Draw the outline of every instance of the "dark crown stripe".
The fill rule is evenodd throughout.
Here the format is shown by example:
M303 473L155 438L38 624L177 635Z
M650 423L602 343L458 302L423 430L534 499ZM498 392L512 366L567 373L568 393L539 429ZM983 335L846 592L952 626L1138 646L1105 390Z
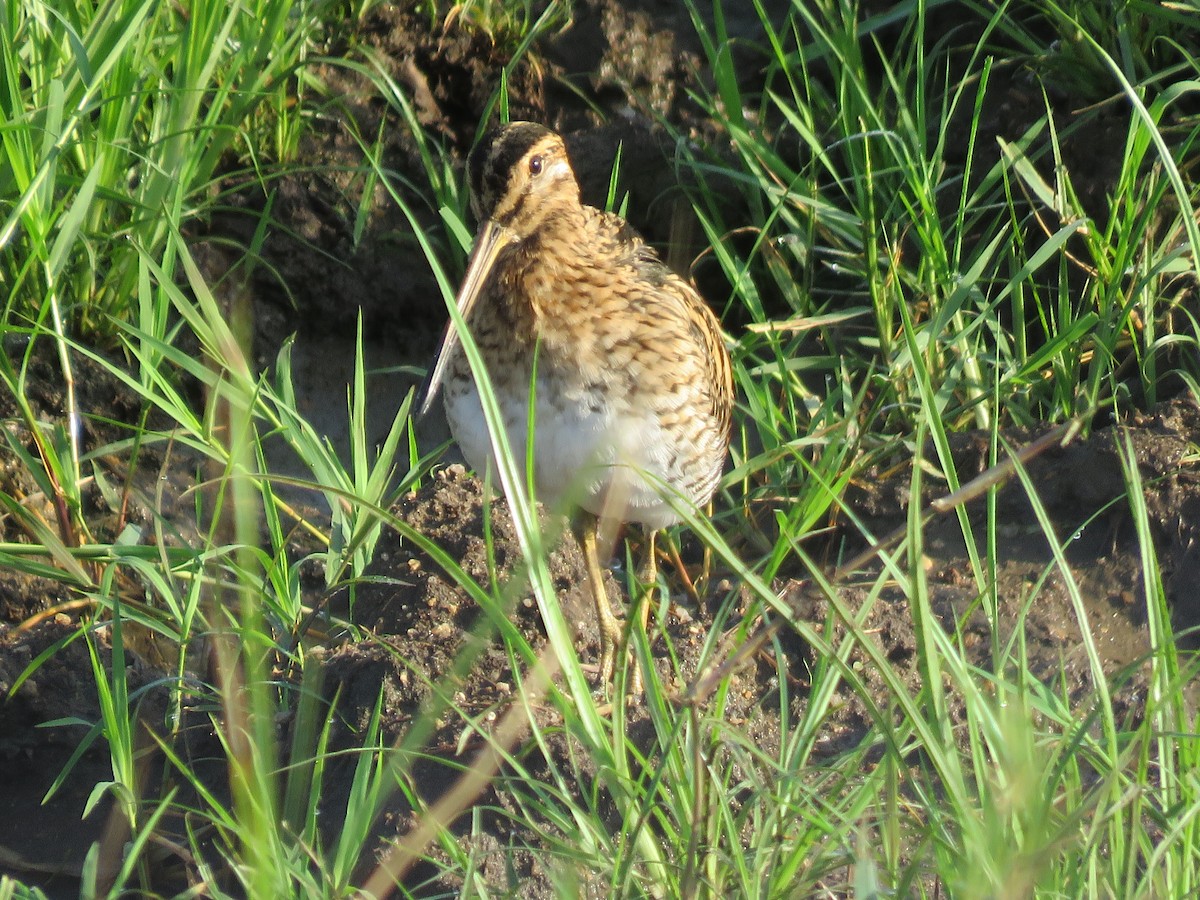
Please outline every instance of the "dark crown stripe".
M468 160L468 172L473 196L481 199L481 205L486 215L493 214L496 206L506 192L512 170L537 144L554 134L548 129L535 123L515 123L490 131L473 150Z

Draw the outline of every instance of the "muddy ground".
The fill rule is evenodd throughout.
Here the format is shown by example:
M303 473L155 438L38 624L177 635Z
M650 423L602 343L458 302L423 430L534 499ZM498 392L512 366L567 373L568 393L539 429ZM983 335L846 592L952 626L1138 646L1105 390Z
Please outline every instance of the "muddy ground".
M362 311L371 360L424 365L444 315L432 274L419 261L406 221L379 189L366 233L355 241L359 148L332 116L308 140L304 172L278 181L272 212L281 222L263 251L269 264L253 272L257 357L267 365L289 333L311 349L311 406L344 408L344 379L327 379L330 356L349 356L355 318ZM1067 554L1123 718L1137 720L1146 688L1141 662L1149 648L1140 556L1116 443L1132 442L1177 629L1200 626L1200 471L1195 450L1200 412L1191 400L1177 399L1097 428L1087 437L1047 452L1030 465L1031 477L1058 536L1072 536ZM50 803L40 801L99 717L93 662L77 628L89 611L63 582L0 571L0 857L0 868L57 895L74 897L86 849L104 833L108 804L80 817L93 785L111 778L106 748L91 744ZM536 59L511 73L512 115L544 121L566 132L588 199L604 196L613 148L622 143L633 223L661 244L668 238L662 206L677 182L660 116L699 141L716 132L687 97L703 76L698 42L673 3L578 2L573 25L542 40ZM325 698L340 695L331 744L353 747L383 689L383 731L389 740L402 733L429 698L425 682L444 673L479 618L474 605L423 553L386 534L373 563L373 581L358 588L352 610L343 595L332 602L371 635L353 642L329 630L321 652ZM468 150L505 58L487 35L467 29L430 32L427 19L396 5L375 9L356 35L410 95L420 121L459 155ZM999 496L1000 637L1022 622L1034 673L1064 681L1081 716L1090 706L1094 689L1071 599L1059 573L1051 573L1027 609L1024 601L1051 564L1050 550L1022 489L1010 484ZM480 583L490 579L484 541L485 502L478 481L451 464L397 504L399 516L439 544ZM925 556L930 589L947 630L960 628L978 666L990 666L991 626L978 606L957 520L952 515L931 525ZM678 589L662 626L681 663L673 672L661 654L662 676L682 689L697 672L703 640L719 611L756 615L737 586L717 570L699 603ZM388 119L386 162L402 175L420 171L417 150L371 83L332 66L321 73L366 135ZM756 659L736 674L728 714L765 749L779 744L777 670ZM847 493L848 505L875 535L904 523L912 472L904 465L884 473L864 472ZM598 649L580 553L569 536L551 555L552 575L584 661L594 661ZM912 621L898 587L875 600L867 627L914 694L919 688ZM468 713L504 709L515 681L503 649L492 643L460 681L458 701ZM82 361L88 447L102 445L120 431L104 421L136 422L141 407ZM131 688L146 723L163 720L162 650L135 644ZM248 241L265 198L247 183L232 206L195 233L198 246L210 237ZM1040 103L1017 79L998 79L996 113L986 124L997 134L1019 134ZM861 699L848 691L836 704L823 747L830 755L854 745L871 724ZM150 522L161 497L137 492L119 520L95 486L87 496L96 537L111 540L121 520ZM500 886L518 879L524 896L550 895L551 887L529 858L505 871L498 854L484 855L487 879ZM825 601L806 589L804 571L784 571L778 585L812 621L836 630ZM502 499L486 501L502 579L520 559ZM39 416L61 421L64 402L52 359L40 364L33 397ZM784 633L795 713L803 706L812 649ZM216 751L206 710L189 710L183 753L198 762ZM987 436L956 437L956 463L963 479L983 468ZM426 746L457 760L463 722L446 714ZM861 540L840 521L811 548L818 557L853 551ZM411 811L397 798L377 826L381 847L413 825ZM431 800L452 779L452 771L430 757L412 775ZM528 597L517 596L512 619L536 647L544 642L538 612ZM163 891L186 880L186 859L167 844L158 849ZM510 820L485 816L481 850L521 842ZM3 491L22 498L38 493L4 449ZM412 375L377 384L373 402L388 419ZM349 763L336 763L324 798L333 819L349 785ZM162 497L181 499L196 464L180 456ZM857 669L884 706L888 689L863 657ZM855 610L865 601L864 578L846 582L841 598ZM147 451L138 469L157 473L169 460L159 451ZM96 645L101 672L111 656L111 633L101 629ZM480 802L513 812L511 797L492 790ZM16 691L10 689L34 659L58 646ZM7 423L18 418L10 398L2 397L0 414ZM4 541L22 540L10 517L2 520ZM1035 430L1006 435L1017 446L1037 438ZM1101 194L1106 170L1100 159L1091 185ZM734 21L728 27L753 32L754 20ZM112 473L129 473L128 461L115 460ZM315 604L322 580L309 572ZM747 81L758 75L753 59L746 61ZM169 514L186 520L187 501ZM436 213L421 207L433 230Z

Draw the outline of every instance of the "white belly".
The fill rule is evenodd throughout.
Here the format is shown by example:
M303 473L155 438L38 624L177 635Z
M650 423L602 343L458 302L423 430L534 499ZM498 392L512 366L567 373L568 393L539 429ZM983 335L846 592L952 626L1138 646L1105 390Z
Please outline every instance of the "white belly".
M678 521L678 516L663 498L661 485L668 479L674 453L655 415L616 414L612 406L591 397L562 396L550 403L551 390L540 382L537 391L534 444L534 472L537 500L559 512L576 505L600 516L662 528ZM492 448L474 382L465 390L446 392L445 403L447 420L468 464L481 474L492 461ZM512 393L500 395L504 426L519 469L525 470L528 428L528 394L523 392L519 398Z

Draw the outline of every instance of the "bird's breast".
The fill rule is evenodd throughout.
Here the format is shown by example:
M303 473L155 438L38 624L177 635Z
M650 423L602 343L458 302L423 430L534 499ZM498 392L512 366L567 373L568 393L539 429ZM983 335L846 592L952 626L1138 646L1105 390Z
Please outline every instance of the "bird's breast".
M618 399L602 385L553 383L541 372L534 388L533 468L537 498L548 507L561 511L577 505L594 513L660 528L679 520L665 495L678 491L693 502L706 502L719 475L723 453L717 448L702 480L712 484L699 484L694 477L695 448L680 446L681 432L667 427L655 412ZM494 453L474 381L455 381L446 392L447 420L468 464L481 473L494 462ZM530 430L529 381L522 388L502 375L493 384L509 445L520 470L525 472ZM693 464L685 471L685 461Z

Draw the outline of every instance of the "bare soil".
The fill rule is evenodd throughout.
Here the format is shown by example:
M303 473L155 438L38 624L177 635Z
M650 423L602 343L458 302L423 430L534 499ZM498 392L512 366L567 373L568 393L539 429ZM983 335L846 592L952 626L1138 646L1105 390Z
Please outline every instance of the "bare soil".
M1136 722L1146 693L1142 661L1149 649L1142 565L1118 447L1131 445L1177 630L1200 626L1200 470L1197 466L1200 412L1192 401L1174 400L1114 422L1031 463L1029 476L1057 536L1069 537L1068 559L1092 636L1100 649L1119 717ZM0 570L0 868L60 896L76 896L86 849L106 832L108 803L81 815L94 785L112 778L104 741L89 744L49 802L43 799L99 718L96 673L106 678L112 651L111 628L93 630L94 658L78 627L91 611L62 581ZM360 151L343 126L319 124L304 151L311 164L275 183L272 213L280 223L262 250L267 264L253 273L257 347L266 364L288 334L344 337L349 352L356 317L413 363L429 358L443 314L435 280L414 250L408 224L381 189L372 199L370 223L356 240ZM571 29L544 39L536 56L510 73L513 115L541 120L570 133L571 150L593 203L606 194L613 148L622 143L631 220L654 240L667 239L658 205L677 185L658 115L704 140L713 130L687 98L703 72L697 43L673 3L580 2ZM443 676L481 621L476 605L424 554L389 534L381 540L369 580L333 603L370 634L360 641L332 637L316 652L333 721L332 748L358 746L382 690L385 739L399 737L431 699L429 684ZM1000 641L1023 627L1032 671L1049 682L1064 681L1080 717L1096 699L1076 609L1025 491L1011 483L999 494L996 566ZM421 121L461 155L468 149L506 56L487 34L467 28L430 31L428 20L397 5L378 6L356 35L407 91ZM450 465L395 507L404 522L441 545L474 580L505 579L519 568L520 555L503 499L486 499L476 478ZM980 605L958 521L952 516L931 525L924 550L926 573L944 628L961 635L975 665L991 667L992 626ZM659 654L661 675L681 691L704 665L703 641L723 605L737 616L760 614L727 575L717 570L699 604L677 590L656 641L673 645L677 671ZM111 540L123 521L150 522L165 498L186 519L185 487L194 474L195 461L146 450L136 466L115 458L108 473L119 483L136 471L167 479L168 490L136 489L118 516L96 486L87 495L95 536ZM401 174L419 172L418 152L372 86L352 72L331 67L319 73L344 98L363 135L387 122L385 162ZM727 715L765 749L779 744L778 671L754 660L735 675ZM851 510L877 536L906 521L912 461L885 472L865 473L846 496ZM597 639L581 557L569 531L549 559L555 586L585 661L596 660ZM899 587L877 598L866 617L875 641L915 694L920 685L912 620ZM468 714L505 710L515 679L505 650L492 638L457 682L456 704ZM457 712L445 713L410 779L428 801L442 794L474 747ZM88 448L104 445L142 413L128 393L80 360ZM162 733L168 651L133 643L130 690L145 728ZM519 845L537 836L515 833L513 797L494 787L484 795L480 851ZM830 755L854 745L871 724L863 699L846 689L823 744ZM230 210L210 222L208 237L248 241L266 198L246 184ZM528 856L506 870L500 854L484 853L486 879L497 886L520 882L523 896L552 896L552 886ZM783 572L777 586L835 639L841 627L826 602L806 588L807 572ZM64 404L58 369L49 355L34 368L32 398L41 419L62 422ZM777 638L790 663L792 713L803 708L813 649L786 633ZM182 754L197 762L218 752L205 709L190 709ZM328 773L322 817L336 823L353 775L351 760L336 760ZM8 449L0 449L0 489L33 504L39 494ZM986 466L987 435L956 436L956 467L963 481ZM412 810L397 797L375 827L380 850L414 825ZM536 647L545 642L537 607L518 591L511 620ZM1020 134L1023 119L1012 82L994 124L998 133ZM852 661L873 697L886 707L887 687L862 654ZM163 891L187 878L180 855L163 847ZM11 398L0 395L0 417L13 434L27 441ZM867 602L867 592L854 581L843 586L841 599L854 610ZM848 529L822 538L832 551L860 540ZM412 876L432 891L448 889L431 867ZM2 517L0 540L25 540L11 517ZM318 387L327 368L318 352L309 375ZM404 381L375 400L398 405ZM1004 435L1015 446L1036 438L1032 431ZM497 572L489 571L486 532L494 543ZM631 731L645 727L644 712L632 709ZM565 758L525 764L569 768ZM609 594L620 598L624 579L612 579ZM148 775L147 797L165 788ZM420 207L432 233L437 212ZM326 396L345 398L340 379ZM290 722L282 721L281 746L290 738ZM970 514L983 534L981 507Z

